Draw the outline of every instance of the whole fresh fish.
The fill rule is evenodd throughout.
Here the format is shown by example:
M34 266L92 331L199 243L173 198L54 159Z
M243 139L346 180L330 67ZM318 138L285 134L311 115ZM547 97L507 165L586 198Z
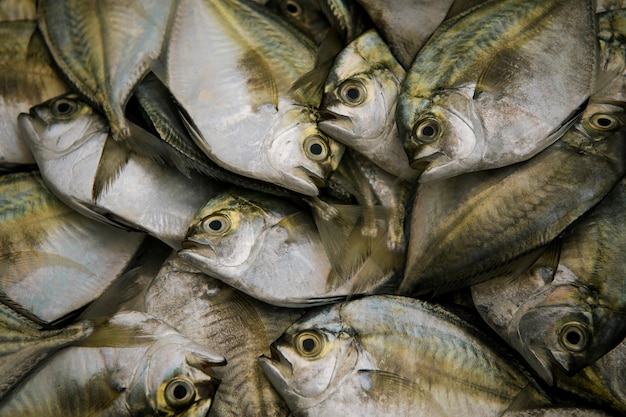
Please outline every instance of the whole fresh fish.
M397 97L405 71L391 54L387 46L373 28L361 35L342 50L336 57L324 87L324 97L320 110L322 117L318 123L319 127L330 136L365 156L386 171L397 176L406 175L412 171L398 135L395 119Z
M596 361L573 376L569 376L562 373L556 373L556 386L564 390L575 394L599 406L608 406L622 414L626 414L626 373L624 367L626 363L626 340L607 353Z
M381 287L389 278L390 272L376 269L370 253L363 248L363 244L347 244L341 248L332 248L340 252L329 258L311 213L280 198L245 190L232 190L211 198L197 213L182 244L183 249L178 252L180 257L208 275L215 277L249 295L270 304L281 306L307 306L332 302L352 294L355 281L363 280L375 289ZM334 271L332 261L337 257L341 258L344 275ZM336 235L341 231L334 230Z
M119 313L100 325L100 332L94 331L92 343L105 343L105 347L73 346L62 349L56 353L12 390L0 405L0 416L127 416L148 415L204 417L209 411L219 382L213 374L213 367L224 365L225 359L210 349L193 342L176 330L155 317L138 312Z
M20 20L12 21L0 20L0 83L0 171L31 165L35 165L35 161L18 127L17 117L19 113L28 111L31 107L51 98L66 92L70 89L63 80L61 74L56 68L37 30L37 25L35 21ZM0 2L0 9L7 3L8 8L10 2Z
M467 12L444 21L417 55L408 72L399 95L396 120L411 166L424 169L419 181L429 182L473 171L502 167L531 158L559 138L579 108L593 92L597 69L596 21L593 2L588 0L558 0L542 1L501 0L485 2ZM558 74L556 79L545 74Z
M93 331L93 323L86 321L76 322L63 327L51 327L31 316L25 311L18 311L8 304L13 302L0 293L0 402L7 395L9 391L25 377L37 364L57 350L77 341L88 337Z
M33 108L30 113L19 115L19 122L37 162L46 183L54 193L71 207L89 216L127 229L144 231L156 237L176 249L180 249L180 244L195 213L208 199L219 192L220 186L203 176L193 173L189 179L174 168L164 166L125 148L110 137L106 119L74 94L68 94L51 100ZM164 142L139 129L135 129L137 136L148 136L146 144Z
M130 267L134 257L140 250L145 234L125 231L83 216L59 200L45 185L39 173L31 172L8 174L0 177L0 268L0 291L44 323L51 323L88 304L99 296Z
M290 413L283 400L273 388L257 364L259 354L269 353L268 345L305 312L301 309L287 309L270 306L248 296L200 272L179 259L176 255L172 255L156 277L146 293L145 303L147 312L160 318L190 337L194 341L224 354L228 364L213 371L221 381L208 417L241 416L286 416Z
M626 242L626 220L622 214L626 207L626 180L622 180L610 194L565 234L559 244L560 250L549 250L525 273L518 277L504 276L473 286L472 291L474 302L485 321L516 349L548 384L554 384L554 368L559 367L570 375L592 364L622 341L626 335L626 300L623 277L626 273L626 264L622 255Z
M76 0L54 0L39 2L40 13L39 26L54 59L74 87L87 97L103 111L109 122L112 135L117 140L131 135L124 116L124 108L136 83L149 71L149 67L160 55L166 36L168 25L177 3L171 1L154 2L149 0L94 0L90 1Z
M320 98L289 93L297 79L312 70L315 59L315 44L296 29L261 6L244 0L186 0L179 2L166 48L159 62L154 65L154 72L167 86L186 113L185 119L196 143L210 158L223 167L242 175L276 184L301 194L315 196L339 161L343 147L323 135L317 127L318 113L309 103ZM200 74L196 68L204 68Z
M336 414L338 409L346 416L378 415L410 415L451 416L461 414L488 416L499 416L508 409L515 409L520 402L525 406L547 404L547 399L526 374L509 358L503 355L473 326L441 308L416 299L390 296L373 296L331 306L311 313L292 325L272 346L272 357L262 356L259 362L265 373L296 416L324 416Z
M489 171L465 174L445 180L421 185L413 204L404 280L400 288L401 293L424 294L468 286L514 270L523 271L537 258L532 253L555 239L571 224L606 196L626 173L624 140L626 115L622 106L591 101L588 107L561 139L533 158L520 164Z

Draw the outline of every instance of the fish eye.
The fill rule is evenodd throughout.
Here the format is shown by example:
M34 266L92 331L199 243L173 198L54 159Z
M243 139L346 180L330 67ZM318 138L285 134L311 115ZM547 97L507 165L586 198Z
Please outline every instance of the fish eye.
M54 101L51 106L51 109L54 115L58 117L68 117L75 113L78 109L78 103L77 101L65 98L61 98Z
M305 331L298 333L294 339L294 346L297 352L302 356L307 358L311 358L319 356L322 352L324 347L325 339L321 334L315 331Z
M361 82L352 80L343 83L339 88L338 94L342 101L347 104L352 106L356 106L361 104L365 101L366 97L366 90L364 86Z
M318 135L312 135L307 137L304 141L304 151L308 158L317 161L325 160L328 156L329 150L328 145L322 137Z
M295 17L299 16L302 12L302 8L301 7L297 2L293 1L288 1L286 2L285 3L284 8L287 13L288 14L294 17Z
M617 118L612 115L608 114L600 113L596 113L591 116L589 120L591 127L597 130L603 131L607 131L615 129L619 126L619 122Z
M559 342L564 348L572 352L581 352L587 346L589 339L589 333L586 327L576 322L571 322L564 325L559 333Z
M432 143L441 135L442 129L440 121L430 115L417 123L414 129L414 137L418 142L427 143Z
M184 408L189 406L195 401L196 391L194 384L189 380L185 378L175 378L169 382L165 388L164 395L166 401L168 405L174 408Z
M223 214L217 214L208 217L202 221L202 229L206 232L212 234L224 234L231 230L232 223L229 217Z

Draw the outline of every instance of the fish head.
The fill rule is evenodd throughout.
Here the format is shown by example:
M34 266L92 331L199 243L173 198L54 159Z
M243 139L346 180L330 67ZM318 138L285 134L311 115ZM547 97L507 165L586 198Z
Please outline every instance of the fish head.
M29 114L23 113L18 116L20 127L30 148L38 161L59 157L70 153L85 143L95 134L108 130L105 119L101 116L75 93L69 93L54 98L31 108Z
M393 56L386 44L375 30L369 30L357 38L342 50L336 58L324 88L324 96L321 108L322 119L319 123L320 129L334 138L362 153L361 148L369 149L375 147L388 140L394 125L397 97L405 71Z
M170 326L163 323L153 331L154 341L146 351L138 364L128 389L127 405L133 415L144 415L206 417L210 409L220 381L213 373L212 368L226 364L226 359L221 355L208 348L193 342Z
M318 315L313 315L312 320L305 318L291 326L282 336L271 345L271 357L261 356L258 361L266 376L292 409L303 410L325 401L348 377L358 371L361 365L360 361L361 355L353 330L342 326L337 309L330 308Z
M317 126L318 116L317 111L301 106L294 106L286 111L279 123L272 127L270 134L272 138L266 150L267 161L274 171L274 182L284 187L305 195L315 196L319 193L319 188L324 187L332 172L336 169L343 154L344 146L322 133Z
M264 237L272 221L272 213L264 210L263 206L237 193L226 192L218 195L211 199L199 210L191 224L185 237L182 242L182 249L179 253L180 257L204 271L218 276L235 277L245 272L255 260L263 243Z
M400 137L412 168L421 172L420 182L436 181L468 172L479 170L485 147L483 125L474 105L471 94L471 87L442 91L430 97L412 97L403 92L399 97L396 118Z
M554 287L544 294L543 300L526 311L517 323L518 342L514 346L545 381L551 385L554 380L553 372L557 366L567 374L571 375L590 365L621 342L626 328L624 313L616 311L608 307L600 295L588 287L576 284L562 284Z

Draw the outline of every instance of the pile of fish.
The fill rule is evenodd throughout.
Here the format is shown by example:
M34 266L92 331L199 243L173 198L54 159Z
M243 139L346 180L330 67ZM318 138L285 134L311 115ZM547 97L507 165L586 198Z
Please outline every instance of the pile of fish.
M626 3L614 0L117 0L0 0L0 416L429 416L542 417L626 415L626 69Z

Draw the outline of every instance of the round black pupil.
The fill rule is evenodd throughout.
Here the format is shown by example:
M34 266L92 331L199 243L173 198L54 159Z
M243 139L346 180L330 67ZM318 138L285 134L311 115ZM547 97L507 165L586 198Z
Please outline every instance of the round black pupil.
M290 2L286 4L286 9L288 13L292 14L296 14L299 12L299 8L298 7L295 3Z
M318 143L315 143L310 145L310 152L315 155L321 155L323 151L323 149L322 145Z
M351 100L355 100L359 99L360 95L360 93L358 89L356 88L349 88L346 93L348 98Z
M304 350L308 352L312 351L315 347L315 343L316 344L314 339L308 338L309 339L304 339L302 342L302 346Z
M69 112L71 110L71 106L69 103L65 102L60 102L62 103L57 103L57 111L62 114Z
M566 335L566 340L572 345L576 345L580 343L581 341L581 336L578 332L574 331L568 331Z
M186 387L182 385L177 385L174 389L173 394L176 399L182 399L186 397L188 393L188 391Z
M222 228L222 221L220 220L213 220L209 222L209 227L211 230L218 231Z
M607 118L598 118L597 121L598 125L603 126L601 127L606 127L611 125L611 120Z
M424 126L422 129L422 135L428 137L433 136L435 133L435 129L431 126Z

